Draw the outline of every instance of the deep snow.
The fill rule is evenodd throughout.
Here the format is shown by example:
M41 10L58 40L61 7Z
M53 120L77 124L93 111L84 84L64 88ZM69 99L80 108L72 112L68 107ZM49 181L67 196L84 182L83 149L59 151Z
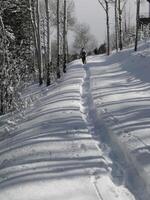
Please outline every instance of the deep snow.
M8 115L1 117L0 136L0 200L46 200L50 199L57 200L98 200L148 200L150 188L150 146L149 131L150 114L149 110L150 102L150 90L149 43L140 45L140 50L136 53L131 49L125 50L109 57L105 56L89 56L87 65L82 65L80 60L74 61L69 65L67 74L56 84L47 88L44 87L40 89L36 86L32 86L29 91L24 94L24 98L28 99L30 106L20 113L14 116Z
M141 43L138 52L134 52L131 48L112 55L108 58L104 56L91 58L88 64L91 72L91 89L94 102L96 106L98 121L101 121L106 128L108 135L102 135L101 139L102 139L108 143L108 136L109 134L110 145L117 154L119 162L123 167L127 174L127 181L134 189L135 194L141 199L149 199L150 195L150 125L149 127L150 121L150 75L150 43L148 42L145 44Z

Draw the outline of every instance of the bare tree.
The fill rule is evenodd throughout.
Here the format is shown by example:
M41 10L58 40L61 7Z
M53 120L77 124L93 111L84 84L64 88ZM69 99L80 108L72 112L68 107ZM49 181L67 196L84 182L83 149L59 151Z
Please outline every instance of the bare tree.
M106 14L106 21L107 35L107 55L111 54L110 53L110 33L109 18L109 2L111 1L107 0L98 0L98 1L104 10Z
M67 4L66 0L64 0L64 15L63 30L63 71L65 74L66 70L66 48L67 40L66 42L67 32Z
M36 0L36 9L37 25L37 37L38 53L38 60L39 76L39 84L42 85L43 81L43 65L42 58L41 43L41 36L40 23L39 4L39 0Z
M122 42L123 44L122 39L122 15L121 2L120 1L122 0L118 0L118 7L119 21L119 47L121 51L123 47L123 45Z
M47 41L46 43L46 38L47 34L46 36L47 29L46 31L46 24L45 26L46 22L45 16L42 16L41 23L42 21L42 42L41 40L43 52L42 55L43 53L43 73L45 73L45 69L47 69L47 54L46 56L47 52L46 45Z
M60 65L59 67L60 63L60 15L59 14L60 4L59 0L57 0L57 67L56 72L57 70L56 74L57 72L57 78L60 78Z
M5 57L6 52L5 43L6 42L5 39L6 41L5 29L2 17L0 15L0 36L1 42L0 46L1 44L1 49L3 50L1 60L1 65L2 65L0 69L0 81L1 79L0 84L0 113L4 114L5 110L4 101L4 90L5 90L4 86L4 82L3 78L4 72L3 72L4 70L6 58Z
M118 51L118 11L117 7L118 3L118 0L115 0L114 4L115 3L114 9L115 11L115 43L116 51Z
M90 29L88 25L86 24L77 24L75 27L75 31L74 29L75 34L74 39L75 37L73 45L75 52L79 52L83 46L84 47L85 47L87 51L91 51L92 50L96 47L97 43L94 36L90 33Z
M116 49L118 52L118 47L119 45L119 49L122 50L123 46L123 37L122 22L122 16L125 6L127 2L127 0L110 0L109 2L114 4L115 18L115 43Z
M59 49L60 54L64 59L64 50L63 52L64 46L64 26L67 26L65 27L66 31L66 61L67 63L68 55L68 45L67 34L69 30L74 31L75 20L74 13L74 9L75 5L73 0L61 0L63 1L59 1L59 41L60 51ZM50 1L51 17L51 23L53 27L57 27L58 26L57 13L57 2L56 0L52 0ZM63 66L59 66L59 68L61 67L65 68ZM64 62L61 64L64 65ZM67 4L66 5L66 6L63 5ZM65 12L65 16L64 15ZM63 18L65 17L65 19ZM58 35L57 36L58 38ZM61 57L60 58L61 60Z
M34 55L35 53L34 58L34 64L37 62L35 61L38 57L38 52L37 37L37 28L35 18L35 8L33 3L32 0L29 0L29 4L30 16L32 28L33 37L34 47L34 53L35 51Z
M137 51L138 39L138 34L139 24L139 20L140 6L140 0L137 0L137 4L136 17L136 35L135 42L135 46L134 50Z
M37 59L39 74L39 84L42 85L43 81L43 65L42 60L41 43L41 39L40 26L40 22L39 5L39 0L37 0L34 2L31 1L33 0L29 0L30 12L31 23L32 25L33 30L33 34L35 50L35 54Z
M50 77L51 60L51 45L50 30L50 21L49 6L49 1L47 0L45 0L45 4L46 16L47 32L47 48L46 55L47 57L46 61L47 75L46 73L47 79L47 86L49 86L51 82Z
M119 17L118 15L119 21L119 49L122 50L123 46L123 37L122 22L122 14L124 9L127 2L127 0L118 0L118 13Z

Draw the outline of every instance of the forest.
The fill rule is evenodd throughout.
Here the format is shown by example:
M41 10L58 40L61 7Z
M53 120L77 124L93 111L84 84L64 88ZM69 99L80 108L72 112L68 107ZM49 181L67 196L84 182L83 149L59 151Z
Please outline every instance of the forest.
M21 93L24 88L28 87L28 84L35 83L50 85L66 73L66 69L67 63L79 57L80 48L84 46L87 50L89 55L93 54L106 53L108 56L112 50L119 51L135 42L135 50L137 50L137 44L139 37L139 29L141 29L140 16L140 5L143 2L139 0L135 1L136 19L134 24L127 23L126 8L127 0L98 0L99 4L103 9L106 15L106 41L102 44L97 44L96 40L90 31L90 27L86 24L77 22L74 13L75 6L73 0L24 0L20 1L16 0L1 0L0 3L0 113L3 114L15 110L21 110L25 103L21 100ZM110 32L110 8L113 9L114 14L114 30ZM73 32L74 37L72 46L73 50L72 52L69 50L70 46L68 39L68 32Z
M150 200L150 38L150 0L0 0L0 200Z

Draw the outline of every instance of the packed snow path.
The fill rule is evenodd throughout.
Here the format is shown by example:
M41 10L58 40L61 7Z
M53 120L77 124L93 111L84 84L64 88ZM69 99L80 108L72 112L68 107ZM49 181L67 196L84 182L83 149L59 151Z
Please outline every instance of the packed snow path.
M89 108L92 104L92 100L88 90L90 82L89 71L84 71L82 65L80 63L73 63L69 68L67 76L56 86L48 90L31 109L26 111L25 118L18 126L17 130L9 133L8 138L1 142L0 147L0 169L0 199L5 200L26 200L59 199L78 200L82 199L91 200L110 200L133 200L131 193L125 188L123 184L119 185L115 185L109 177L112 163L103 153L99 148L98 144L94 137L95 128L91 116L87 119Z
M0 199L5 200L47 200L51 199L56 200L85 200L139 200L138 193L135 198L126 185L130 181L132 187L135 183L127 179L126 173L132 173L132 169L122 168L122 161L124 165L128 159L123 158L121 161L114 156L120 148L113 152L111 148L112 143L108 135L110 130L113 135L113 128L119 124L117 118L108 108L108 98L104 97L100 91L107 92L108 87L103 89L102 85L110 83L112 75L107 73L114 73L121 74L114 65L108 66L104 66L107 68L100 67L106 58L100 57L94 58L90 57L87 65L81 65L81 61L75 61L69 67L68 72L62 80L56 86L52 86L47 89L43 90L43 96L29 109L25 111L24 119L19 122L16 129L7 133L5 137L0 143ZM132 77L125 73L126 78L132 80ZM103 80L105 73L107 74L105 82ZM145 193L142 200L147 200Z

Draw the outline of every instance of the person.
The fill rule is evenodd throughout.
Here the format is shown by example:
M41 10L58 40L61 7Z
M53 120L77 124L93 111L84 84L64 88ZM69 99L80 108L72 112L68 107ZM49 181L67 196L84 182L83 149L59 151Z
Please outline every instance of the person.
M83 64L86 64L86 51L84 47L82 47L80 54L80 56L82 60Z

